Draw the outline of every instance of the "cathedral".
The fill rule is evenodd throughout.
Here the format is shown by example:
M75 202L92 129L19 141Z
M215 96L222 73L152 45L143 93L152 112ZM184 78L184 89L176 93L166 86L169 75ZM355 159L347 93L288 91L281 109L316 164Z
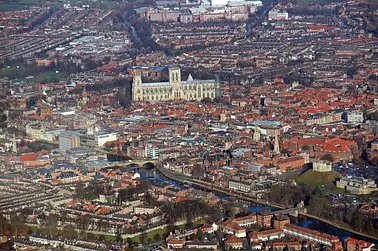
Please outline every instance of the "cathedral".
M220 83L216 80L195 80L190 74L186 81L181 81L181 71L179 67L175 66L169 68L169 82L162 82L142 83L142 75L140 71L136 70L134 74L132 89L132 97L133 101L148 101L153 102L178 99L187 100L197 100L199 101L205 98L213 99L222 95Z

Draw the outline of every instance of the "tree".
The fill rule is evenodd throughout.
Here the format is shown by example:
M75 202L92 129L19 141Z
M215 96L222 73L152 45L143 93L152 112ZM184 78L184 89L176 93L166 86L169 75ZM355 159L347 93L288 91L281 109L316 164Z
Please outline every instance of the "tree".
M140 236L140 243L142 244L146 242L147 238L147 234L146 233L142 233Z
M89 232L87 233L86 234L87 238L90 240L94 240L95 239L95 235L93 233Z
M300 148L304 151L309 151L310 149L311 148L307 145L304 145Z
M157 242L162 239L161 238L161 237L159 233L156 233L153 238L154 238L154 241Z
M132 239L131 238L127 238L126 241L128 245L128 247L132 247L134 243Z
M117 232L115 241L116 240L118 242L123 242L123 239L120 233L118 232Z
M211 98L207 97L204 98L200 101L205 104L210 104L212 102Z
M80 217L77 222L78 228L83 230L87 229L90 223L91 219L92 218L88 215L83 215L85 216Z
M293 206L298 203L305 200L305 196L302 191L300 187L296 186L291 186L275 185L271 187L268 197L271 201L287 206Z
M65 225L67 226L63 227L62 235L67 238L70 239L76 238L78 235L78 234L74 226L70 224L71 225Z
M21 218L17 215L12 215L11 218L11 230L14 236L18 236L18 235L22 230L27 229L26 225L23 222Z
M45 222L45 227L48 232L49 235L52 236L56 235L58 231L57 232L58 223L58 219L57 215L54 215L50 214Z
M322 156L321 159L324 160L331 161L332 163L333 159L333 156L330 154L326 154Z
M9 223L6 219L6 218L1 215L0 216L0 233L4 233L5 230L9 227Z
M323 217L328 217L328 215L331 211L332 208L328 199L328 198L320 196L314 195L309 202L308 211L312 214L316 216Z

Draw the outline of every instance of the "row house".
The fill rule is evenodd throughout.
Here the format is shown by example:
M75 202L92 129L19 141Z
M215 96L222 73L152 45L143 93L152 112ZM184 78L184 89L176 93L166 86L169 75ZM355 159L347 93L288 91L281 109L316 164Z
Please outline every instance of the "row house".
M282 229L270 229L268 230L257 232L253 232L249 234L250 242L251 243L258 241L268 241L276 239L280 239L284 237L285 235Z
M283 228L284 233L290 235L294 236L311 241L313 242L322 244L333 247L336 244L340 242L338 238L338 237L322 233L312 230L297 226L290 224L286 224Z
M248 216L236 218L231 221L235 223L237 224L241 227L244 227L253 225L257 223L257 214L255 213L251 213L253 214L249 214Z
M234 235L239 238L243 238L246 237L246 229L239 226L238 224L231 222L227 221L229 222L225 222L220 225L220 229L227 234L231 234Z

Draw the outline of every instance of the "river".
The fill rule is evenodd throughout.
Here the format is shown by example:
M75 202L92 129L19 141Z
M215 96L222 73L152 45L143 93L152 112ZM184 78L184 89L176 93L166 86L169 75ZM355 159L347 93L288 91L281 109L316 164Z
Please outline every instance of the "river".
M358 239L365 240L373 243L378 246L378 241L344 230L338 228L329 224L320 221L315 219L312 219L302 216L298 218L291 217L291 222L296 225L332 235L336 236L342 241L348 237L352 237ZM148 170L140 169L139 171L142 180L155 179L166 182L179 187L184 185L179 184L175 181L162 176L160 172L154 168L155 169ZM268 208L274 211L275 209L270 207L253 204L248 204L248 212L258 212ZM231 199L231 198L220 193L214 193L219 197L223 199Z

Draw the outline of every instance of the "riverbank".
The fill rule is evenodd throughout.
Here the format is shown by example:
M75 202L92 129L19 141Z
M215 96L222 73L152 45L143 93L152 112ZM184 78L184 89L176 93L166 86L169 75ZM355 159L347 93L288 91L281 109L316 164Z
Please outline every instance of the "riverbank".
M187 177L182 177L178 174L176 174L169 170L166 170L160 166L156 166L156 169L165 177L180 183L199 186L201 188L205 189L210 190L208 184L199 180L195 180L191 178ZM367 238L374 240L378 244L378 237L370 235L365 233L359 232L354 230L349 227L343 226L334 222L328 220L311 214L305 213L299 213L299 215L312 219L317 220L324 223L342 230ZM212 187L211 191L212 190L224 194L228 196L237 198L251 202L257 204L271 207L277 209L285 209L284 206L255 199L237 192L230 192L226 190L219 188Z
M158 167L156 165L156 168L163 176L167 178L183 184L196 185L202 188L203 189L205 189L217 192L224 194L228 196L235 197L239 199L248 201L257 204L283 210L283 209L287 209L287 208L281 205L249 197L245 195L225 190L218 187L210 187L207 183L200 180L196 180L188 177L182 177L182 175L175 174L174 172L167 170L162 169L164 168Z

